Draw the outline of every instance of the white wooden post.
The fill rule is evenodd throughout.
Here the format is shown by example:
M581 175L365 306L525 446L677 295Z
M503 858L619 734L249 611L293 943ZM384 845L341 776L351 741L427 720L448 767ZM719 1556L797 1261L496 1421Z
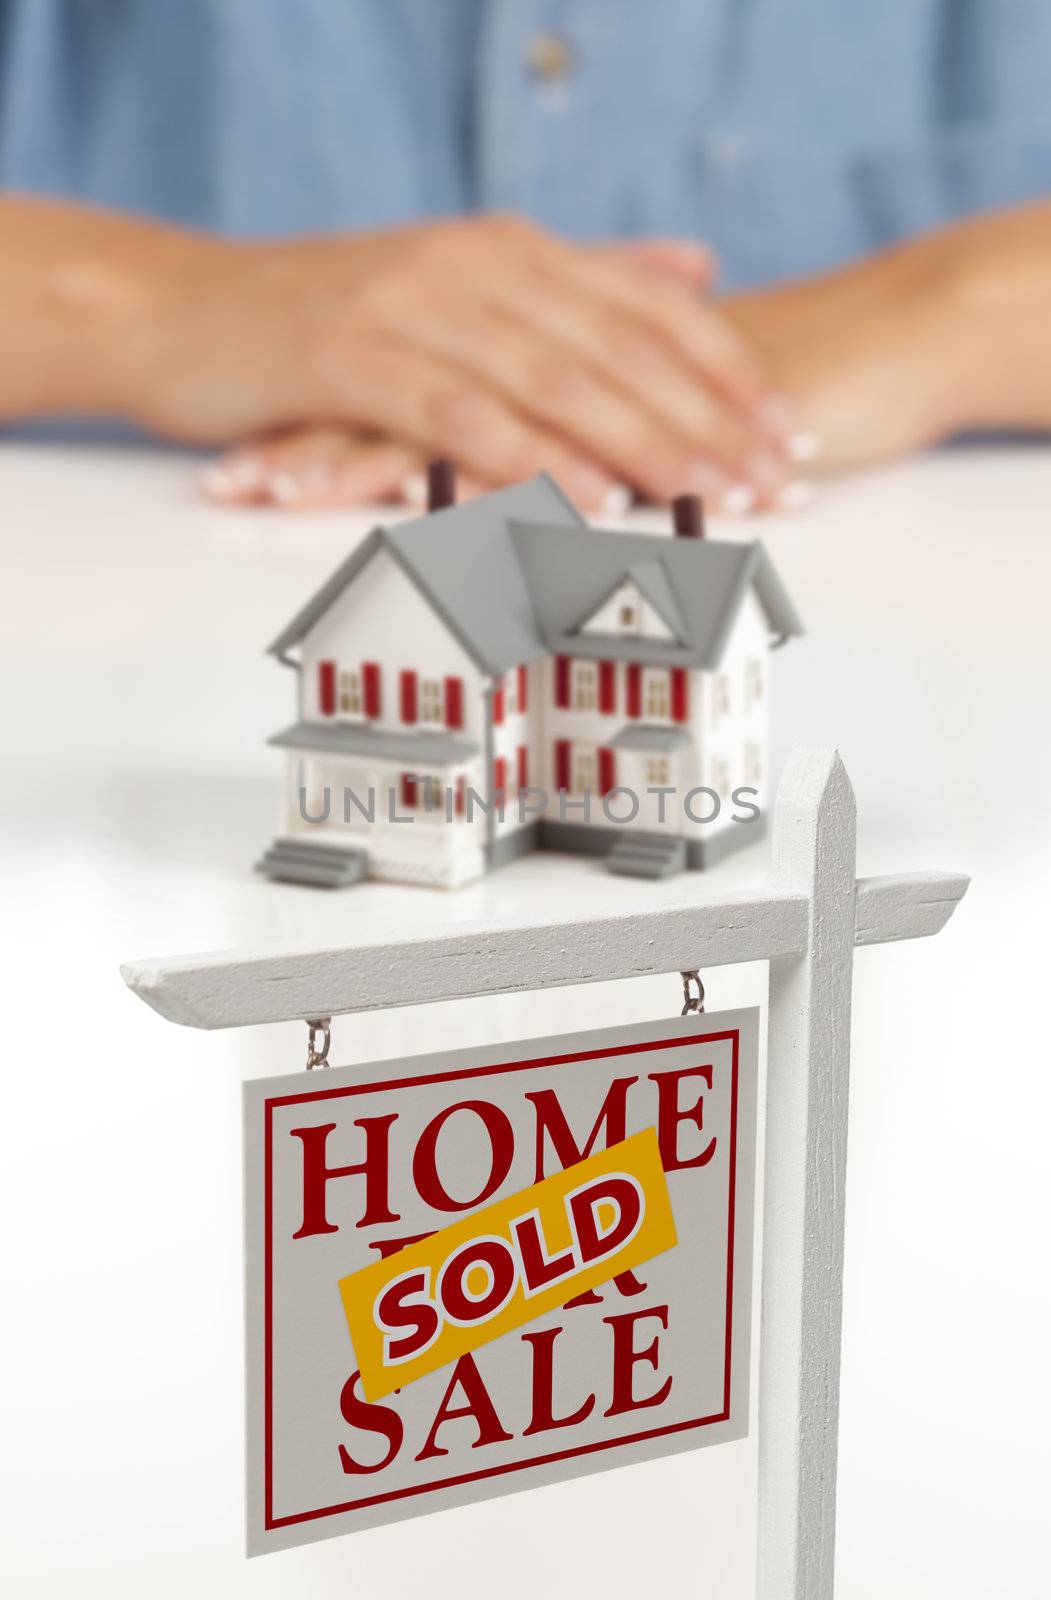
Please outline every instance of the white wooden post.
M809 897L808 947L801 956L771 961L758 1421L759 1437L758 1600L830 1600L833 1592L835 1509L852 965L855 936L855 803L849 779L837 752L802 750L792 756L777 794L773 837L775 886Z

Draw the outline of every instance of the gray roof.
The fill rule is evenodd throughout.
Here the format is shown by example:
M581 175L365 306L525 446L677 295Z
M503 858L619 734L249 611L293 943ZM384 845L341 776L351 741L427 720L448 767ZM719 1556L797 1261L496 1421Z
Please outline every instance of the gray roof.
M498 673L547 653L509 529L513 518L556 520L565 533L586 528L586 523L547 473L534 479L390 528L378 528L351 554L270 646L270 653L280 656L296 645L380 547L386 548L411 577L484 672Z
M616 654L631 659L711 668L717 665L744 596L753 586L772 633L787 637L802 633L802 624L762 544L637 534L589 529L586 538L570 538L556 525L516 521L511 529L548 650L553 653L605 654L610 643L577 631L581 618L594 611L620 579L650 563L660 564L683 623L682 647L638 637L621 636Z
M641 723L628 723L609 742L611 749L637 751L648 753L670 753L689 746L692 741L685 728Z
M430 766L448 766L467 761L479 753L480 746L474 741L437 731L410 733L380 731L370 725L345 722L307 722L301 721L272 736L267 742L278 747L309 750L314 753L373 757L400 763L414 763Z
M785 638L802 632L802 624L761 543L666 537L589 528L547 474L391 528L376 528L326 582L269 648L279 657L298 644L380 547L386 549L415 583L482 670L495 675L551 652L710 668L718 662L744 596L753 587L772 632ZM625 635L604 636L578 631L625 579L635 581L677 637L672 641Z

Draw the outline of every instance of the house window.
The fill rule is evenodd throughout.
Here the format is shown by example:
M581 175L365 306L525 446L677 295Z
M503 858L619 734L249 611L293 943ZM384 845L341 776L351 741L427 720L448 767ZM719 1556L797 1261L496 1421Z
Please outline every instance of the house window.
M762 779L762 754L759 742L748 740L745 745L745 757L744 761L745 781L748 785L757 785Z
M506 675L503 680L505 700L505 710L508 716L514 714L518 711L517 694L517 673L511 672Z
M637 625L637 614L636 607L630 603L625 603L620 608L620 624L623 629L634 629Z
M647 759L645 766L645 778L647 786L667 786L669 782L669 762L666 756L654 756Z
M712 681L712 724L717 725L722 718L730 712L730 684L728 675L724 672L718 672Z
M745 664L745 701L746 709L750 709L754 705L762 700L764 687L762 659L757 657L748 657Z
M644 715L648 718L668 718L670 714L669 689L669 676L666 669L648 669L644 675Z
M596 706L596 663L579 661L574 663L573 672L573 695L572 704L574 710L594 710Z
M597 769L596 752L594 748L576 746L573 752L572 775L572 792L577 794L594 793L596 786Z
M419 686L419 718L421 722L444 725L444 709L443 686L440 679L421 679Z
M729 799L730 781L729 765L724 759L714 758L712 762L712 786L722 799Z
M360 716L363 711L361 692L361 677L359 672L354 670L345 670L340 673L340 690L339 707L342 714Z

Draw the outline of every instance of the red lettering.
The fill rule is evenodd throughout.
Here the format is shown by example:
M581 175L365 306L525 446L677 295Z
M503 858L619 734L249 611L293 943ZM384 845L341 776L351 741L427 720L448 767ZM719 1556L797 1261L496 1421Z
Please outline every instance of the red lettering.
M634 1343L634 1328L636 1323L646 1318L656 1318L666 1331L668 1324L668 1305L655 1308L619 1314L603 1319L613 1331L613 1368L612 1401L604 1415L608 1418L633 1410L660 1405L667 1398L672 1386L672 1379L670 1375L658 1391L648 1396L638 1397L633 1393L633 1372L636 1365L646 1361L656 1372L659 1358L658 1335L643 1350L636 1350Z
M511 1247L501 1239L483 1237L466 1243L453 1253L444 1264L441 1271L438 1294L443 1310L450 1320L462 1325L469 1325L494 1316L510 1299L517 1281L517 1266ZM468 1288L468 1278L472 1271L479 1268L485 1270L487 1281L482 1292L476 1295Z
M416 1268L389 1282L377 1298L374 1309L375 1322L384 1334L384 1361L395 1363L407 1360L427 1349L437 1336L440 1328L440 1319L428 1296L429 1274L425 1268Z
M300 1228L292 1235L294 1239L338 1231L338 1226L327 1221L326 1206L327 1183L332 1179L363 1175L365 1179L366 1208L355 1226L359 1228L401 1220L400 1216L390 1210L388 1204L389 1130L398 1113L391 1113L381 1117L360 1119L353 1124L366 1132L366 1155L362 1163L329 1168L326 1163L326 1145L329 1133L336 1127L335 1123L290 1130L291 1136L301 1140L303 1149L303 1218Z
M699 1153L688 1159L680 1157L678 1150L678 1127L681 1122L692 1122L699 1131L703 1126L703 1093L691 1106L679 1109L678 1100L678 1085L683 1078L701 1076L710 1090L712 1086L712 1065L707 1065L648 1075L658 1089L658 1117L657 1130L662 1164L666 1172L705 1165L711 1160L718 1142L714 1136Z
M403 1438L403 1424L397 1412L386 1406L367 1402L356 1393L361 1374L356 1370L341 1390L340 1412L347 1423L363 1431L378 1434L387 1439L388 1449L382 1460L372 1464L364 1464L354 1459L343 1444L339 1445L339 1458L344 1472L348 1474L380 1472L397 1457Z
M641 1187L636 1180L624 1174L613 1173L594 1180L567 1198L574 1234L577 1241L581 1265L586 1266L610 1256L633 1236L641 1222L644 1206ZM616 1214L612 1222L603 1228L599 1227L598 1214L602 1206L614 1206Z
M594 1408L595 1396L590 1394L577 1410L570 1415L556 1418L553 1411L553 1347L556 1339L565 1330L560 1326L522 1335L522 1341L532 1346L532 1409L530 1423L524 1431L524 1436L571 1426L584 1422Z
M435 1229L419 1234L370 1242L368 1247L378 1253L381 1260L386 1259L400 1250L432 1236Z
M419 1139L413 1159L413 1178L420 1197L428 1205L437 1210L456 1211L471 1209L487 1200L505 1180L510 1170L514 1154L514 1132L505 1112L488 1102L466 1101L447 1107L427 1124ZM456 1200L449 1195L438 1176L436 1158L438 1137L449 1118L461 1110L473 1113L484 1125L491 1147L491 1164L489 1176L478 1195L462 1200Z
M631 1297L645 1292L648 1286L640 1280L631 1269L626 1269L614 1276L612 1282L623 1297ZM589 1290L566 1301L563 1310L578 1306L599 1304L603 1302L603 1296L596 1290Z
M497 1413L472 1356L466 1353L456 1363L449 1383L438 1409L423 1448L415 1459L419 1461L448 1454L447 1450L437 1445L436 1440L439 1429L446 1421L461 1417L473 1418L478 1428L478 1437L472 1442L472 1449L512 1439L513 1435L504 1431ZM457 1387L463 1391L466 1404L453 1408L450 1403Z
M626 1138L626 1100L628 1088L639 1080L635 1077L613 1079L585 1145L579 1145L571 1132L555 1090L547 1089L525 1093L525 1098L533 1103L536 1111L536 1137L535 1182L546 1176L544 1156L545 1133L549 1138L561 1171L590 1156L605 1123L604 1149Z

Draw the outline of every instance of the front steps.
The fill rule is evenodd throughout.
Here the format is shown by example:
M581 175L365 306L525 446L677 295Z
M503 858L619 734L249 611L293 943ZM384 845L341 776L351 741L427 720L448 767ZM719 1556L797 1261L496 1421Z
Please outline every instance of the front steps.
M287 837L278 837L255 865L255 869L273 880L329 888L342 888L361 880L367 873L368 860L365 850L303 841Z
M615 874L653 879L668 877L685 870L687 858L685 841L680 837L662 834L629 834L619 839L606 857L606 868Z

